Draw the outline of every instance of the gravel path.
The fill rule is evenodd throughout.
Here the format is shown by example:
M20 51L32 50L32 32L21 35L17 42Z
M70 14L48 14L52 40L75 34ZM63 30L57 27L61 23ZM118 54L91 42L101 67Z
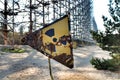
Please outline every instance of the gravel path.
M3 53L0 56L0 80L51 80L49 75L48 58L39 52L35 50L28 46L18 46L27 50L27 52L23 53L6 53L0 52L1 53ZM81 47L73 50L74 54L74 66L76 66L72 69L70 69L55 61L51 59L52 71L53 75L55 80L120 80L120 73L118 72L114 73L109 71L97 70L89 63L89 61L94 55L94 57L105 58L112 58L109 56L109 52L101 50L98 46L84 46L86 47ZM1 44L0 47L3 47Z

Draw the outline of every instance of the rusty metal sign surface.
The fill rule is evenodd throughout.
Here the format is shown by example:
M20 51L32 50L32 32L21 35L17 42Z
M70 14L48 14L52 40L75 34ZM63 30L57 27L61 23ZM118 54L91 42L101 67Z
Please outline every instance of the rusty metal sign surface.
M57 61L70 68L73 68L73 60L72 45L70 31L69 23L69 19L67 15L66 15L61 18L50 24L43 27L43 28L36 31L32 33L26 35L22 40L23 43L29 45L35 49L39 51L45 55L51 58L56 60Z

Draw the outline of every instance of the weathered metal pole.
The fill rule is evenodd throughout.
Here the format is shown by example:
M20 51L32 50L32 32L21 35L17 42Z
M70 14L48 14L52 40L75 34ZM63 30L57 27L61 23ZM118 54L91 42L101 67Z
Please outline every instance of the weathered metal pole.
M45 24L45 9L44 0L43 1L42 5L43 3L43 27Z
M14 22L14 0L13 1L13 6L12 4L13 10L13 20L12 18L13 26L13 44L12 42L13 45L13 49L14 47L15 38L14 35L14 27L15 29Z
M4 0L4 25L3 29L4 41L4 45L7 45L8 44L7 37L8 32L7 29L7 4L8 6L7 0Z
M54 0L53 1L53 18L55 21L55 4Z
M33 26L32 15L32 7L31 9L32 5L32 0L30 0L30 24L29 33L32 33Z

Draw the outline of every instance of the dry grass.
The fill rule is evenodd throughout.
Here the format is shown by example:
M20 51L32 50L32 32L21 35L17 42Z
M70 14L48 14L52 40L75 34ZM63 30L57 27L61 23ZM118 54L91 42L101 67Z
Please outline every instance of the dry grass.
M51 80L50 78L48 64L48 58L42 54L31 48L27 46L23 46L24 48L25 49L29 51L22 54L11 53L11 54L0 55L0 80ZM54 80L120 80L120 73L113 73L106 71L100 71L95 69L90 65L89 61L90 57L94 56L98 56L103 57L101 56L107 57L107 55L102 55L105 53L98 48L99 47L92 46L91 47L87 47L79 48L75 50L74 49L74 53L75 65L76 67L72 69L67 68L64 66L53 60L51 60L52 67L52 71L54 78Z
M87 77L84 75L80 73L71 73L61 76L59 76L59 80L94 80L88 76Z

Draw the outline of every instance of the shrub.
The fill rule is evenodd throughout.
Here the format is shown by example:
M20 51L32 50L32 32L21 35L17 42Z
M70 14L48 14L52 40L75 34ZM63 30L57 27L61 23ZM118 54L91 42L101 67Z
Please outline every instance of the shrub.
M21 48L13 48L5 47L7 48L3 48L0 50L4 52L17 53L21 53L25 52L25 50Z
M120 64L117 64L116 60L114 59L105 59L101 58L103 59L96 58L92 58L90 61L91 64L95 66L94 67L98 69L99 70L104 70L117 71L118 70L118 66L120 66Z

